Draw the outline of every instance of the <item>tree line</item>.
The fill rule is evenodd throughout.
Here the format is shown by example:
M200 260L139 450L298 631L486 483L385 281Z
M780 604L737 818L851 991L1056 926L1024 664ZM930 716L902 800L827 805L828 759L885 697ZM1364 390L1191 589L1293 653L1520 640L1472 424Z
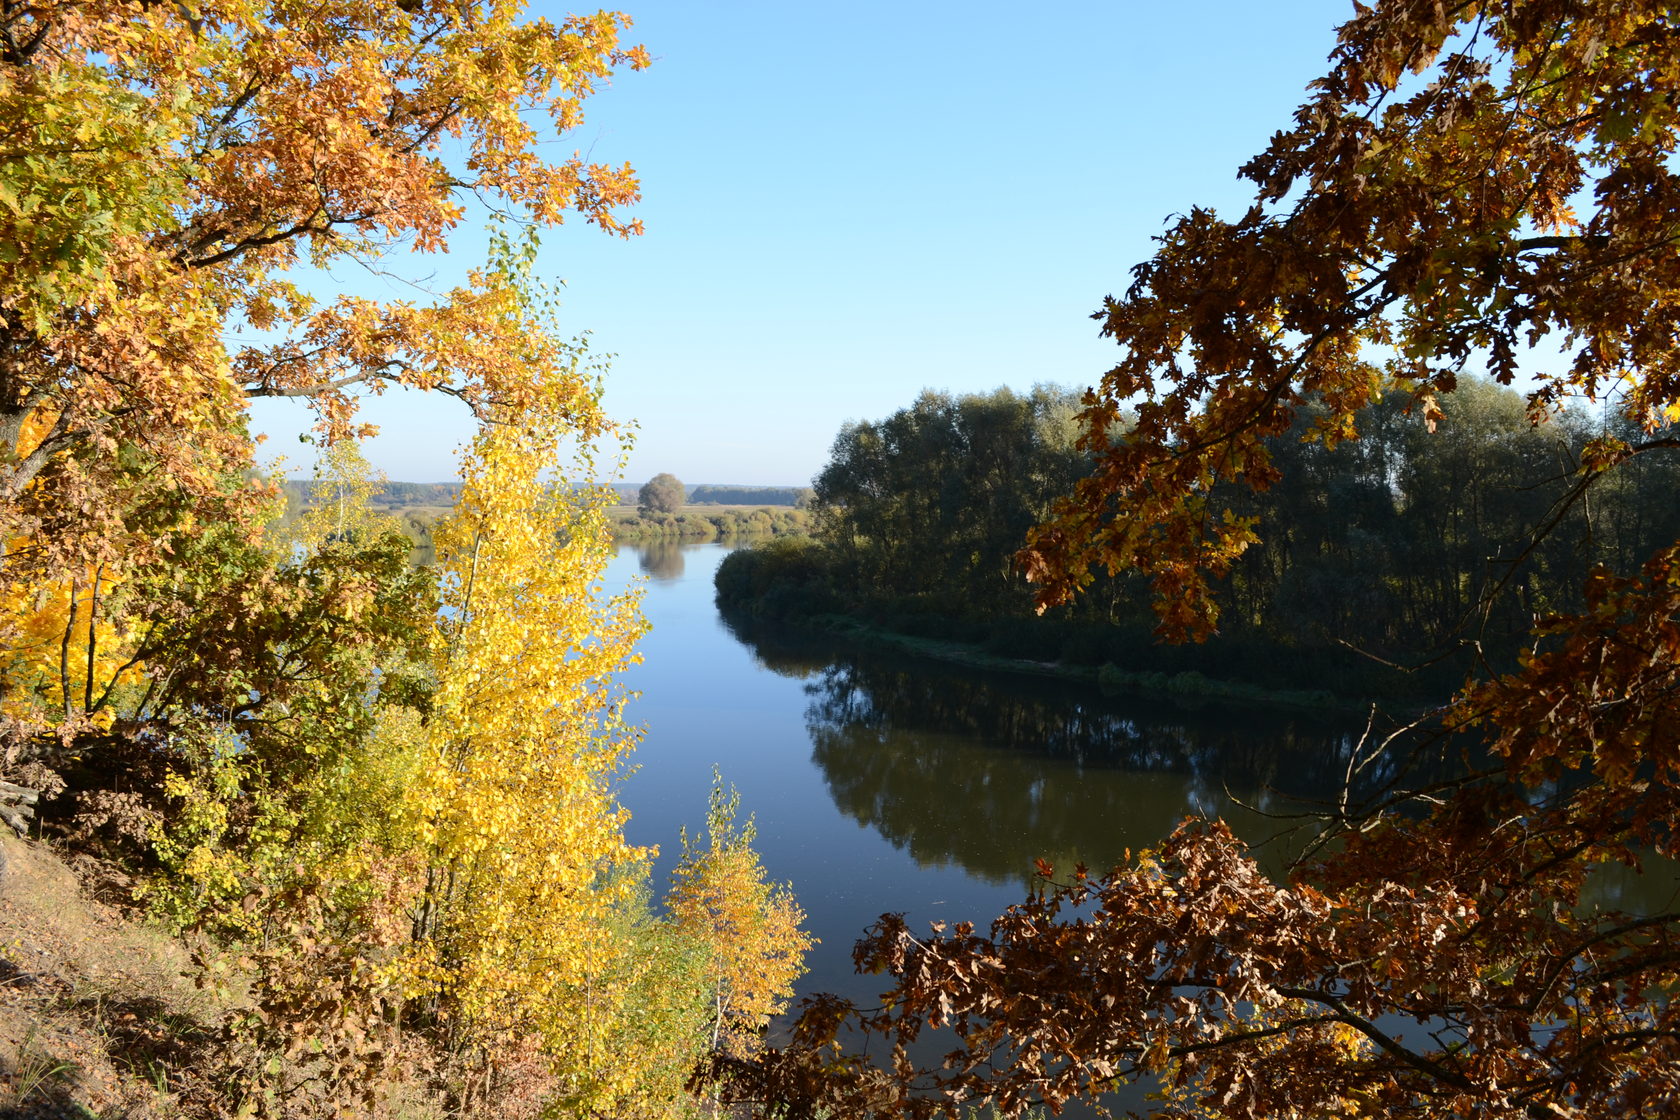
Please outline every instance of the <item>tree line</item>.
M1591 890L1596 867L1618 862L1655 876L1680 853L1680 543L1674 531L1672 424L1680 421L1679 40L1671 3L1529 0L1493 5L1380 0L1355 6L1305 103L1240 170L1253 198L1229 214L1192 206L1168 220L1151 253L1094 315L1119 357L1080 403L1077 445L1088 461L1016 553L1038 607L1114 617L1145 600L1161 637L1213 647L1246 630L1295 657L1287 642L1345 640L1380 657L1458 645L1467 655L1414 729L1464 750L1458 773L1425 779L1409 769L1419 747L1373 728L1346 764L1345 792L1293 815L1312 841L1278 878L1220 821L1192 820L1110 869L1038 865L1035 889L991 920L915 929L886 913L854 950L858 967L889 979L868 1007L833 998L810 1003L789 1047L744 1068L749 1096L850 1115L953 1118L973 1103L1015 1114L1032 1104L1097 1099L1118 1082L1156 1081L1166 1116L1675 1116L1680 1105L1680 914L1671 901L1631 912ZM891 1052L891 1069L832 1071L821 1055L846 1032L861 1032ZM1362 797L1357 780L1398 761L1395 780ZM772 560L825 574L826 549ZM1480 368L1498 383L1530 386L1521 402L1476 380ZM924 499L915 517L944 515Z
M669 540L697 542L744 537L755 538L806 533L810 523L805 511L785 506L779 508L735 509L709 512L696 509L670 515L614 514L611 530L615 539L630 542Z
M621 504L627 499L638 502L637 512L613 511L608 527L614 540L628 542L665 540L694 542L803 533L809 528L809 514L799 503L797 488L740 488L696 487L694 493L704 495L699 503L688 501L679 482L657 511L642 498L651 483L627 492L619 483L599 491L599 498ZM409 483L374 479L363 500L389 514L414 547L413 562L426 565L434 560L433 530L460 497L461 483ZM316 481L290 479L277 484L286 501L280 524L290 525L321 504L337 500ZM691 504L721 504L751 495L772 499L753 509L699 510L682 511Z
M688 496L688 504L743 505L750 506L802 506L809 498L809 488L797 487L764 487L702 484L694 487Z
M1162 648L1151 637L1156 621L1145 582L1135 574L1097 573L1076 602L1038 614L1033 590L1016 558L1028 533L1090 468L1090 456L1076 444L1077 393L1051 387L960 396L930 392L883 420L846 425L815 483L813 550L780 545L779 561L746 553L730 557L718 578L721 601L735 609L779 616L848 612L912 633L983 643L995 652L1144 671L1205 671L1280 686L1446 694L1477 659L1509 668L1538 616L1578 607L1588 575L1598 563L1621 569L1680 533L1680 507L1668 499L1680 479L1680 464L1646 457L1595 488L1590 501L1573 501L1582 460L1597 439L1632 437L1627 419L1607 410L1570 411L1535 426L1516 391L1468 377L1427 422L1404 394L1394 393L1365 411L1356 430L1331 445L1311 438L1324 409L1308 402L1292 426L1263 444L1280 476L1262 491L1224 483L1209 504L1264 527L1216 586L1220 632L1203 646ZM754 564L781 574L744 576Z

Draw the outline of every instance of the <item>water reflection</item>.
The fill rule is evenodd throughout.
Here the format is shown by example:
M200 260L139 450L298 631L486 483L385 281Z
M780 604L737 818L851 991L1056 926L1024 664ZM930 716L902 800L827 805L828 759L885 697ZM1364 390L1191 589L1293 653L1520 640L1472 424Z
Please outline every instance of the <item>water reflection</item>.
M718 617L724 629L751 653L755 665L780 676L804 680L821 673L834 662L836 644L832 639L802 633L771 624L736 618L720 611Z
M1285 828L1261 813L1296 812L1338 794L1365 729L1364 722L1209 709L1186 711L1167 705L1105 700L1088 687L899 658L793 637L772 627L736 621L729 627L771 671L807 680L807 722L814 760L837 807L928 867L956 866L992 884L1027 883L1035 858L1105 867L1123 859L1125 851L1155 845L1187 815L1223 816L1256 844ZM1398 776L1391 765L1368 768L1355 789L1366 794ZM1295 845L1274 844L1262 859L1280 869Z
M684 548L678 540L662 540L654 542L646 542L637 546L639 567L642 574L656 582L673 582L682 579L685 569Z

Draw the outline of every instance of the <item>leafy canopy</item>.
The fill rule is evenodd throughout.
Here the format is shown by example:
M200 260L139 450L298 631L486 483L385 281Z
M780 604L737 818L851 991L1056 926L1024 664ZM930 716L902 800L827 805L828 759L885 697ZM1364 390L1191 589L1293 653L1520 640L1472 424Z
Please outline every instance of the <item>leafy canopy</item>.
M517 0L349 0L322 8L275 0L137 6L96 0L55 0L9 9L0 28L0 523L0 534L29 537L41 562L157 546L156 534L121 524L117 511L135 491L180 490L202 504L223 494L226 476L249 465L243 401L252 396L307 397L329 439L357 433L353 390L397 384L455 394L476 410L555 408L586 434L599 422L590 400L536 395L526 371L563 361L555 340L505 314L506 287L480 271L464 286L421 302L314 296L285 274L296 266L356 262L383 271L394 248L441 252L470 195L549 225L572 213L616 235L640 231L619 212L639 196L631 169L546 154L545 140L580 123L583 102L617 66L643 67L646 53L619 40L628 18L614 13L531 19Z
M636 737L619 677L644 626L634 597L601 593L611 543L588 452L607 429L596 368L556 331L534 273L537 229L573 216L624 237L640 230L623 212L639 195L631 170L552 153L552 140L580 124L582 103L616 68L646 65L615 12L542 19L517 0L213 0L201 5L51 0L0 7L0 766L62 766L81 831L116 833L158 917L208 935L200 944L242 949L246 993L195 1057L218 1096L182 1113L298 1117L411 1113L685 1115L697 1108L685 1085L712 1042L713 963L768 927L703 938L651 915L645 884L649 852L626 843L615 783ZM373 482L354 452L357 394L398 386L449 393L480 419L454 513L436 529L437 566L418 571L395 523L366 509ZM489 260L456 289L408 300L316 295L293 271L356 264L384 274L445 247L472 200L525 229L492 228ZM308 399L328 449L314 508L287 527L274 524L274 488L252 480L246 400L264 396ZM777 997L743 983L728 996L730 1037L756 1029ZM782 970L797 969L799 934L785 930Z
M1674 221L1680 190L1672 162L1680 123L1672 14L1666 3L1541 0L1506 4L1381 3L1343 25L1328 71L1294 119L1240 174L1256 185L1255 202L1234 221L1199 208L1171 224L1122 297L1109 297L1097 317L1124 355L1085 399L1083 444L1096 459L1094 469L1033 535L1021 557L1045 604L1066 601L1090 581L1092 567L1135 568L1152 576L1164 633L1205 637L1218 623L1209 585L1255 537L1254 521L1221 511L1208 496L1221 480L1266 489L1278 476L1264 440L1287 431L1309 401L1323 404L1311 437L1331 445L1356 431L1361 413L1387 391L1405 393L1428 418L1465 372L1484 367L1501 383L1532 376L1531 413L1537 421L1575 394L1610 401L1646 430L1680 416L1679 256ZM1630 444L1611 440L1590 458L1602 466L1629 453ZM1118 438L1123 412L1134 420L1124 439Z
M921 937L887 914L855 951L859 965L889 978L873 1011L825 997L809 1006L794 1041L741 1092L842 1115L950 1115L989 1101L1005 1112L1103 1095L1118 1082L1167 1077L1167 1115L1252 1119L1276 1116L1673 1116L1680 1108L1680 918L1672 900L1631 911L1594 885L1599 867L1680 858L1680 544L1662 547L1635 573L1594 572L1578 611L1543 616L1515 671L1472 681L1437 714L1448 729L1479 735L1483 760L1453 780L1326 808L1320 836L1284 882L1273 882L1220 822L1193 823L1106 874L1041 866L1041 889L982 929L966 923ZM1233 221L1199 209L1171 224L1123 297L1109 299L1099 317L1123 356L1084 400L1081 443L1094 465L1020 554L1046 605L1078 595L1097 567L1150 574L1165 635L1207 637L1218 623L1211 584L1256 537L1255 521L1220 510L1216 485L1271 486L1279 469L1267 444L1312 410L1307 438L1329 446L1351 437L1383 394L1399 394L1427 419L1478 365L1503 382L1533 376L1527 409L1535 422L1580 395L1621 410L1635 435L1602 435L1583 449L1572 499L1674 441L1646 434L1680 415L1680 39L1671 4L1632 0L1517 0L1496 4L1387 0L1357 7L1307 105L1241 173L1257 185L1255 204ZM823 1054L849 1023L892 1042L891 1069L827 1064ZM913 1045L935 1027L956 1032L943 1060L922 1066ZM1392 764L1396 744L1361 743L1354 768Z
M638 493L639 512L644 516L657 516L674 514L680 511L686 502L686 489L680 480L670 473L659 473L642 486Z

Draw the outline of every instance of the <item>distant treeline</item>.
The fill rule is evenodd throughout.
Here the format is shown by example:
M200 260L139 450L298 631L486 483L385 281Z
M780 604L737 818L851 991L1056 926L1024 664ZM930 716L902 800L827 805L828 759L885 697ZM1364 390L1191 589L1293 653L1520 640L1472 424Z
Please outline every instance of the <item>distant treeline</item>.
M794 507L807 500L812 492L808 487L760 487L702 484L692 488L687 497L688 504ZM446 507L455 505L462 485L457 482L420 483L387 481L377 485L372 499L377 505L389 507ZM285 480L281 486L293 508L309 504L314 483L308 480ZM639 485L630 483L615 483L610 486L622 504L636 504Z
M644 517L626 514L614 518L613 532L616 539L623 541L652 541L665 540L702 541L743 536L782 536L807 533L810 525L809 516L803 509L783 508L734 509L711 512L690 511L665 517Z
M808 499L812 492L809 488L785 487L756 487L704 484L693 487L686 498L690 505L704 504L758 506L798 506Z
M614 538L623 541L701 541L759 535L766 536L806 533L811 523L807 511L794 505L803 491L793 487L769 488L701 486L694 489L706 503L745 505L736 496L751 494L770 496L753 509L692 510L667 517L641 517L631 512L613 515ZM419 552L417 562L430 562L431 530L440 516L457 501L460 483L387 482L379 484L371 500L374 506L392 514ZM286 480L281 485L288 502L287 518L295 518L315 500L315 484L308 480ZM634 505L638 487L628 484L611 485L622 505Z
M1079 603L1035 616L1031 589L1013 565L1027 531L1087 468L1074 443L1075 394L1057 388L957 397L931 392L881 422L847 424L814 488L815 538L731 554L717 576L720 605L755 617L811 620L834 613L906 634L979 644L999 655L1104 667L1117 684L1193 672L1280 688L1330 688L1349 696L1438 694L1457 684L1473 658L1509 666L1538 616L1579 605L1586 576L1599 561L1624 572L1680 533L1680 459L1642 455L1607 473L1574 501L1582 449L1597 435L1644 438L1594 414L1572 413L1536 427L1527 422L1523 397L1491 383L1475 381L1442 402L1448 412L1432 433L1397 394L1371 412L1360 434L1330 447L1308 436L1311 417L1269 445L1283 479L1260 496L1233 486L1210 505L1259 519L1260 542L1241 556L1221 588L1221 633L1204 646L1157 646L1148 588L1136 575L1099 573ZM1534 544L1534 531L1556 519L1558 527ZM1428 666L1402 674L1389 666Z
M391 507L451 507L458 499L462 484L455 482L419 483L411 482L383 482L376 485L370 499L376 506ZM282 490L287 496L289 507L294 510L305 507L313 500L315 482L295 479L282 482Z

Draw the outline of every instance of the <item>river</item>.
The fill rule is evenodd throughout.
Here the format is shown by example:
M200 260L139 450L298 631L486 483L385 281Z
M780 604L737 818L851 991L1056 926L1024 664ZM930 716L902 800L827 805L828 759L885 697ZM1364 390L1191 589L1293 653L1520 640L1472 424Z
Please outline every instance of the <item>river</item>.
M620 797L631 812L629 840L661 848L655 885L667 883L680 826L702 826L714 766L740 792L742 811L756 819L758 850L772 880L790 882L818 939L799 993L829 991L872 1004L881 979L853 974L852 944L883 911L905 911L914 930L933 920L974 920L983 932L991 917L1023 898L1039 856L1066 871L1076 860L1104 870L1132 851L1155 845L1188 815L1221 815L1258 850L1261 863L1277 874L1306 834L1282 816L1302 809L1302 799L1335 797L1366 730L1364 720L1213 707L1192 710L1144 701L1105 699L1088 687L855 650L770 629L738 634L720 617L713 601L713 575L730 545L622 546L607 575L614 588L642 576L650 631L628 683L639 692L629 717L647 729ZM1614 867L1588 887L1594 901L1646 913L1669 904L1680 878L1666 865L1643 876ZM1398 777L1378 766L1362 776L1367 789ZM1122 1107L1147 1107L1137 1089L1118 1101Z
M1088 687L853 651L769 631L737 635L713 605L712 576L729 546L716 543L657 549L622 548L608 575L614 585L645 576L644 609L652 625L629 683L640 692L630 716L647 730L620 796L632 813L629 838L662 849L658 882L665 881L680 825L701 825L713 766L741 793L742 809L756 818L759 852L772 879L791 882L820 943L801 988L869 998L874 979L851 974L851 944L883 911L904 911L916 925L937 919L985 921L1022 897L1039 856L1066 870L1079 860L1100 869L1161 840L1188 814L1222 815L1253 842L1289 828L1258 813L1291 807L1281 791L1327 796L1339 788L1363 722L1103 699ZM1279 868L1290 849L1286 840L1268 847L1264 860Z

